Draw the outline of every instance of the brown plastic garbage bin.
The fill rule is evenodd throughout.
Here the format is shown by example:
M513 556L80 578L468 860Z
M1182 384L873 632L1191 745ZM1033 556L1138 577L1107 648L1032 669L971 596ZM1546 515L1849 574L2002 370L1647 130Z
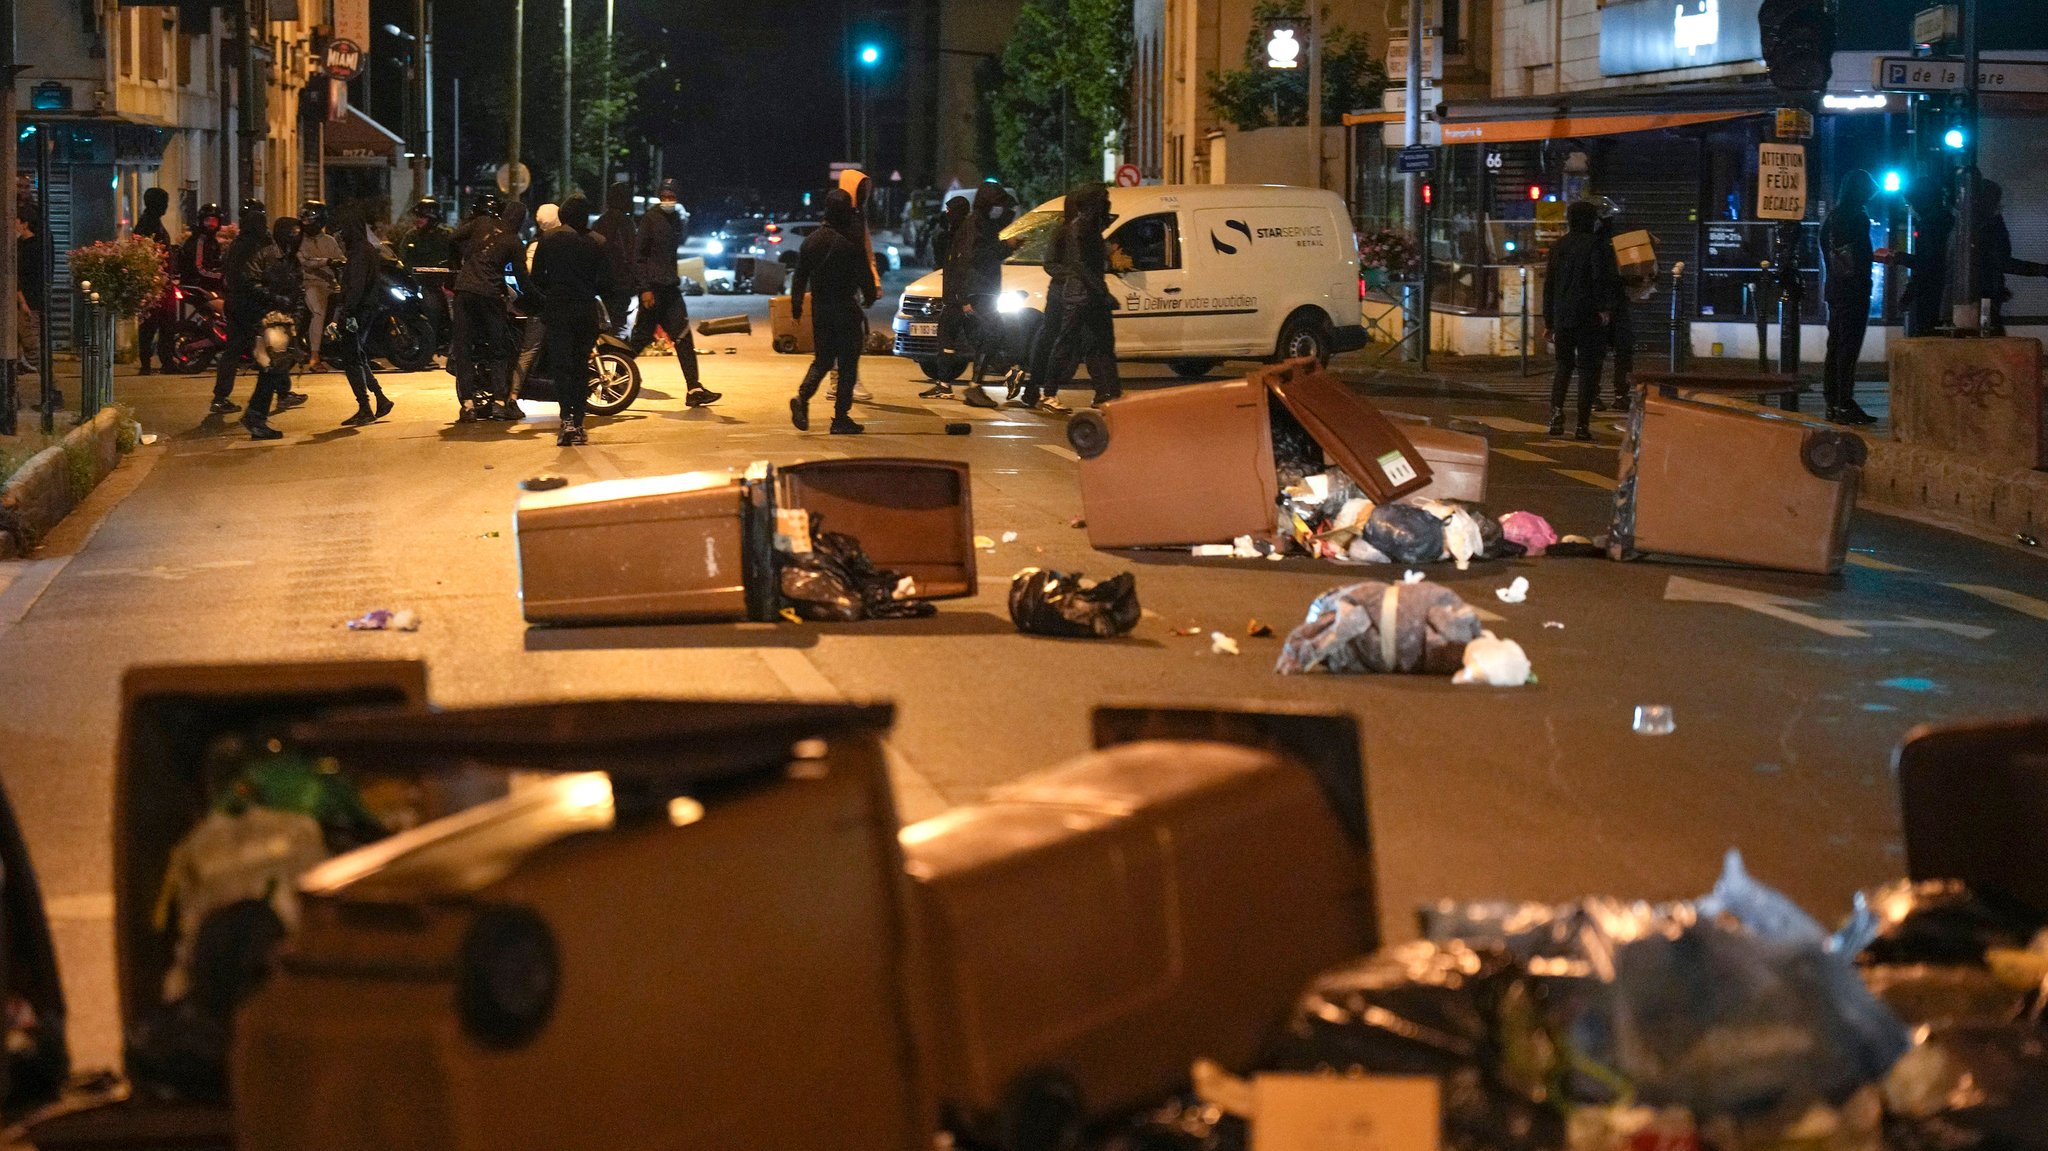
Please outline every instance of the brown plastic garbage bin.
M1915 880L1959 880L1981 893L2015 899L2041 913L2048 913L2048 778L2048 716L2013 719L1985 719L1916 727L1907 734L1895 758L1908 876Z
M1409 494L1439 500L1458 500L1484 504L1486 496L1491 444L1484 436L1435 427L1428 417L1406 413L1386 412L1388 418L1396 422L1418 452L1431 467L1432 477L1428 485Z
M1313 361L1304 359L1254 371L1247 379L1141 392L1074 416L1068 427L1069 440L1080 457L1080 483L1090 542L1097 548L1164 546L1218 542L1274 531L1279 485L1274 454L1274 422L1292 420L1321 448L1329 463L1342 468L1375 501L1386 502L1428 486L1432 467L1398 426Z
M814 461L778 469L758 464L743 475L709 472L595 482L522 493L515 516L523 604L526 621L542 625L773 619L781 606L774 543L778 510L802 509L822 517L822 529L856 537L875 566L911 575L924 599L973 595L977 588L968 464L950 461L879 458Z
M779 295L770 300L770 319L772 346L777 353L810 355L815 351L814 335L809 312L801 320L793 317L792 298L787 295Z
M1861 439L1832 425L1793 414L1733 405L1715 395L1671 387L1638 386L1621 455L1608 554L1615 559L1662 555L1826 574L1837 572L1845 558L1848 526L1867 449Z

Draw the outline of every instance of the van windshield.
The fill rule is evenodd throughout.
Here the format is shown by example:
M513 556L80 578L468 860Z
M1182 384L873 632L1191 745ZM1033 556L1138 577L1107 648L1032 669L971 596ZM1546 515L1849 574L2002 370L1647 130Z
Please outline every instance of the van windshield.
M1004 262L1011 265L1043 266L1047 259L1054 236L1064 217L1063 211L1045 210L1027 213L1001 232L1002 238L1012 244L1015 250ZM1107 219L1105 227L1112 225L1117 217L1112 213Z

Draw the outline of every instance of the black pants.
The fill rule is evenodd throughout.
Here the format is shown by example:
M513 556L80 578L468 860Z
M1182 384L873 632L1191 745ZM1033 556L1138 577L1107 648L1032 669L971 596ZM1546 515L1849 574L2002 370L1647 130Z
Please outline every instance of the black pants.
M1823 379L1824 402L1831 411L1854 402L1855 373L1868 329L1869 293L1865 291L1855 299L1840 301L1830 300L1828 304L1828 332Z
M687 387L692 392L702 387L696 349L688 324L687 309L677 284L647 289L653 297L652 307L643 300L629 343L636 357L652 344L657 326L667 332L675 348Z
M1945 286L1931 281L1924 284L1917 278L1907 287L1904 315L1904 334L1910 338L1935 336L1943 321Z
M522 394L535 366L539 363L547 331L546 323L537 315L526 318L521 335L521 342L511 380L510 398L515 399Z
M839 376L834 398L834 419L848 419L857 384L865 331L864 317L858 307L850 304L837 307L814 307L812 319L814 344L814 358L799 387L798 398L807 403L816 393L827 374L836 368Z
M624 327L629 316L633 298L630 294L602 298L606 313L602 326L604 330L614 335L629 334Z
M582 427L589 390L589 363L599 332L597 310L594 302L588 310L575 313L550 313L545 319L544 355L548 373L555 387L563 426Z
M509 377L514 350L512 335L503 302L495 297L469 292L457 292L455 298L448 367L455 380L458 399L466 403L474 396L487 393L501 399L509 390Z
M141 317L138 332L138 355L141 371L149 371L153 351L162 369L169 370L175 346L176 315L174 310L167 313L165 309L153 309Z
M1086 364L1097 402L1121 395L1112 314L1108 301L1077 281L1063 285L1059 300L1059 319L1049 347L1043 393L1048 397L1055 396L1062 387L1072 383L1079 368Z
M370 395L383 396L382 388L375 381L368 350L368 338L374 324L381 320L381 316L372 314L357 317L355 330L351 331L345 319L338 334L336 352L353 395L361 409L370 408Z
M260 422L269 415L277 397L289 391L290 377L288 370L266 370L259 371L246 411L247 417Z
M252 353L261 320L261 314L253 316L238 316L232 310L228 313L226 342L219 353L213 395L215 400L225 400L231 396L238 368L242 360Z
M1551 408L1554 416L1562 412L1574 371L1579 375L1580 385L1577 400L1577 422L1580 427L1590 426L1592 404L1599 390L1607 330L1596 323L1580 327L1560 329L1554 332L1556 362L1551 389Z

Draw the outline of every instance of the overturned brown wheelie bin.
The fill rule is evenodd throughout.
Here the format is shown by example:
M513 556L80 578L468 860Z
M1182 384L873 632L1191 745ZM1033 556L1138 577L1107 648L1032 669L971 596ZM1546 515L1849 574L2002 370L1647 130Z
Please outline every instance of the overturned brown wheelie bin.
M1375 936L1358 732L1347 717L1132 711L1101 713L1096 752L1000 790L986 802L898 831L884 769L889 707L626 701L339 719L302 726L297 737L347 765L486 774L503 782L503 797L330 861L305 876L303 928L240 1020L233 1081L242 1149L691 1147L729 1151L784 1147L926 1151L938 1124L1005 1151L1052 1151L1081 1124L1175 1090L1196 1055L1251 1056L1310 973L1371 946Z
M1241 536L1273 533L1280 490L1303 477L1339 467L1376 504L1414 495L1482 502L1486 489L1487 441L1479 436L1435 428L1411 418L1391 419L1310 358L1255 370L1246 379L1133 393L1093 411L1077 412L1068 424L1068 440L1080 458L1080 484L1090 542L1099 549L1226 542Z

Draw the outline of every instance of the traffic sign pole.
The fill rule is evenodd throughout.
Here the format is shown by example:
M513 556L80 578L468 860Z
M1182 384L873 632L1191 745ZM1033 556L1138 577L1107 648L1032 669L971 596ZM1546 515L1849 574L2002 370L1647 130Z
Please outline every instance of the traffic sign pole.
M1981 230L1979 223L1980 174L1978 168L1978 116L1980 73L1979 0L1965 0L1963 27L1963 51L1966 70L1963 121L1965 136L1958 193L1959 235L1958 254L1962 265L1951 278L1958 295L1952 302L1952 320L1958 331L1977 331L1980 327L1981 308L1979 302L1984 293L1980 275Z

